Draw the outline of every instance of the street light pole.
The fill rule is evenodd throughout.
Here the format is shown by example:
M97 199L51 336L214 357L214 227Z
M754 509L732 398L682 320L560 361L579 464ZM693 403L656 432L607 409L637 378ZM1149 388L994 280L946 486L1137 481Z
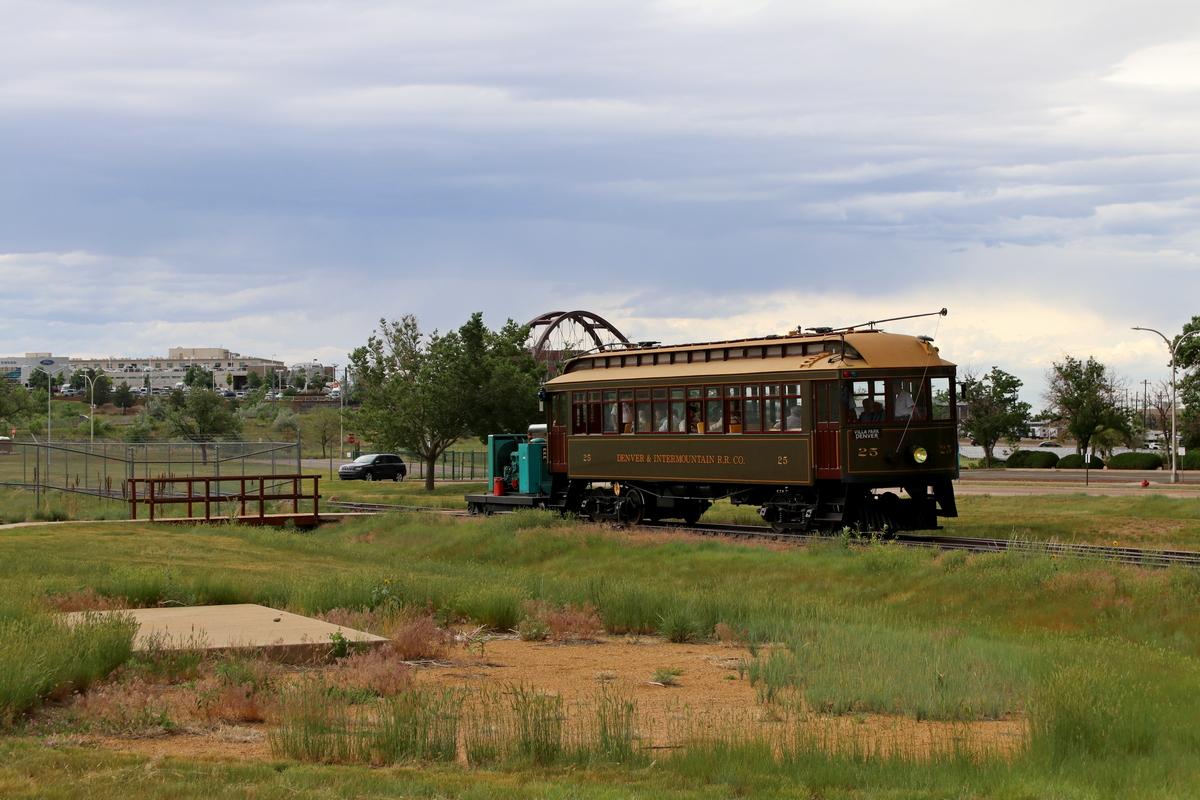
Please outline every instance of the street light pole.
M94 399L95 377L84 374L83 377L88 382L90 398L90 409L91 413L89 417L90 427L90 437L89 439L90 445L94 445L94 426L95 404Z
M1168 348L1171 358L1172 375L1171 380L1171 461L1172 483L1178 483L1177 458L1177 445L1176 402L1176 372L1177 368L1176 361L1177 349L1188 337L1200 332L1200 330L1191 331L1183 334L1174 344L1162 333L1155 329L1134 326L1133 330L1152 332L1160 336Z

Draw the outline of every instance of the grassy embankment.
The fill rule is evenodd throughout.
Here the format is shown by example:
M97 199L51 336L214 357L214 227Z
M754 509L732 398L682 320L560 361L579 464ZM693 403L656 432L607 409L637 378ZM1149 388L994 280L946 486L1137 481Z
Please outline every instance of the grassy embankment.
M1 616L11 641L0 647L0 693L11 708L21 704L19 664L62 661L44 611L46 597L86 591L133 604L260 602L301 612L432 605L439 617L507 628L518 623L530 598L556 605L594 603L607 631L675 637L711 636L720 624L751 642L741 679L754 682L761 711L787 722L774 731L733 725L721 732L697 731L680 749L645 751L610 706L606 723L599 700L590 737L571 738L552 699L448 698L409 693L337 704L351 695L284 696L277 721L277 754L321 759L432 762L432 769L227 764L176 761L149 769L141 759L76 750L47 750L21 725L0 746L0 793L31 796L166 796L180 793L222 796L435 794L453 796L722 796L751 793L833 797L1050 796L1070 797L1191 796L1200 776L1200 620L1192 613L1200 596L1200 572L1097 566L1036 556L941 554L876 544L860 550L837 540L799 550L630 536L532 513L471 522L409 514L362 520L304 535L245 528L124 528L118 524L12 529L0 537ZM1029 719L1029 735L1015 755L986 755L944 741L930 752L888 754L868 735L827 746L816 733L814 708L826 715L869 713L952 720L1015 715ZM1091 516L1066 503L1025 522L1034 537L1072 529ZM445 744L447 719L463 727L477 772L457 768ZM81 678L43 675L37 694L88 683L96 671L77 667ZM506 722L477 727L463 708L489 708ZM1111 508L1133 515L1140 500L1118 499ZM369 731L356 710L375 706ZM507 731L497 739L476 735L485 729ZM120 630L108 652L120 653ZM978 513L995 517L984 500Z

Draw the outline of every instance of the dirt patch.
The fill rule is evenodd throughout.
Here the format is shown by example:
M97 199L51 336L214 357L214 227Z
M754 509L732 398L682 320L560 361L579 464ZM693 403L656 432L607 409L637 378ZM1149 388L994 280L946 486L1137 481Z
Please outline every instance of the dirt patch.
M965 722L922 721L875 714L823 716L777 705L765 707L757 701L755 688L738 671L738 663L751 656L744 647L707 643L673 644L656 637L601 637L591 642L528 642L509 636L490 639L468 653L459 645L443 661L423 663L416 672L416 681L430 686L478 688L520 684L545 693L561 695L567 718L586 721L594 716L599 691L615 692L636 702L638 711L638 740L646 747L671 751L696 736L723 735L734 729L780 741L804 736L826 750L847 748L885 753L898 751L917 756L955 747L1000 754L1016 752L1028 731L1022 718ZM49 736L46 745L76 744L159 757L262 760L271 758L267 737L269 723L208 724L194 719L173 730L151 728L130 735ZM177 724L189 705L186 686L162 687L162 698L172 709ZM295 671L296 676L315 671Z

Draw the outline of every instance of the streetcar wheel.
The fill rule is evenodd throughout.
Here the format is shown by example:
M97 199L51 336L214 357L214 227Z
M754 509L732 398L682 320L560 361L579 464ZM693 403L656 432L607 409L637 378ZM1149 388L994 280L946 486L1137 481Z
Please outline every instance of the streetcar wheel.
M641 523L645 515L645 505L643 496L638 490L634 489L628 492L622 505L621 521L627 524L633 525L637 525Z
M685 523L689 525L697 524L703 513L697 505L689 508L683 513L682 518Z
M779 534L785 533L787 529L782 523L776 522L771 522L770 526L773 532Z

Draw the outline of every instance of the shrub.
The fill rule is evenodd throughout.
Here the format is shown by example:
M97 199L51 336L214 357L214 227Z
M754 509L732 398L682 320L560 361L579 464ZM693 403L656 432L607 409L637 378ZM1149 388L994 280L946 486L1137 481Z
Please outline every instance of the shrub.
M600 617L593 603L585 602L581 608L569 603L560 609L547 601L529 601L525 605L526 615L517 629L523 640L534 641L552 638L556 641L575 639L582 640L593 640L602 628Z
M1200 450L1184 454L1178 457L1179 469L1194 470L1200 469Z
M1153 453L1128 452L1115 455L1107 461L1107 468L1112 469L1139 470L1155 470L1161 468L1163 461L1160 455Z
M412 688L415 669L398 659L396 651L392 647L386 646L354 653L340 662L337 683L341 688L362 689L380 697L391 697Z
M1059 463L1059 458L1056 453L1046 450L1016 450L1010 455L1005 464L1006 468L1026 468L1049 469L1053 468Z
M453 633L438 626L432 614L424 611L413 612L409 611L401 615L401 619L391 633L390 637L397 656L402 660L435 660L444 656L454 641Z
M1085 461L1084 456L1077 454L1070 454L1060 459L1057 465L1057 469L1085 469ZM1104 463L1101 459L1095 456L1091 456L1088 468L1093 469L1104 469Z

